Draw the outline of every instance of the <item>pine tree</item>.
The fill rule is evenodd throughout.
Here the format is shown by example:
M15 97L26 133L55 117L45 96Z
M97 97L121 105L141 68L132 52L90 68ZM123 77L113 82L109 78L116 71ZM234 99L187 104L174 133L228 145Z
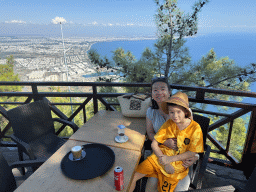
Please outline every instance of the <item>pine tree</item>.
M158 29L158 35L159 39L156 46L159 53L164 55L167 58L165 63L158 62L160 66L164 66L164 70L159 72L161 74L163 71L165 77L169 77L173 74L183 70L186 65L190 63L190 58L188 55L188 51L186 47L184 47L185 40L184 37L192 36L197 34L197 25L198 13L201 9L209 0L201 0L197 3L194 4L193 9L193 14L186 14L180 10L177 6L177 0L165 0L161 3L159 0L155 0L158 7L158 14L155 15L156 21L156 25Z
M0 81L11 81L13 82L20 81L20 80L17 74L14 73L14 66L15 60L14 62L14 58L12 55L6 58L7 61L6 64L1 64L0 67ZM22 87L20 86L0 86L0 92L18 92L22 90ZM3 96L5 97L0 97L0 102L19 102L23 100L23 98L19 97L11 97ZM0 124L1 130L6 126L8 121L2 116L0 116ZM9 129L6 134L8 135L13 133L12 129ZM1 105L8 110L10 106L8 105ZM13 105L11 107L13 108L17 106Z
M192 14L186 14L177 8L177 0L162 0L164 1L155 0L158 9L155 18L158 31L158 40L154 46L156 50L145 49L138 61L129 51L125 52L121 47L114 51L113 62L106 58L102 59L100 55L94 50L89 50L89 57L92 63L96 65L99 71L105 70L113 72L117 75L116 80L127 82L150 82L153 76L163 76L168 77L169 83L185 85L234 90L249 91L250 84L256 81L256 64L254 63L244 67L238 67L233 60L227 57L219 58L212 48L199 62L192 63L188 50L184 45L186 41L185 37L193 36L197 34L197 25L198 13L209 0L201 0L194 4ZM238 159L241 157L241 148L242 150L245 134L245 127L246 123L243 118L238 118L234 121L232 137L237 143L231 142L230 149L231 153ZM224 95L220 95L211 93L207 93L204 97L215 99L219 99L228 101L235 100L239 101L243 98ZM228 131L228 125L224 125L215 131L217 138L222 142L226 142ZM203 105L193 104L192 107L195 108L205 109L207 105ZM226 107L218 107L219 110L231 110ZM188 95L193 96L194 93L187 92ZM100 81L107 81L101 77ZM134 92L130 88L128 92ZM223 158L220 154L216 156Z
M7 61L6 64L4 64L0 65L0 81L9 81L13 82L20 81L20 80L17 73L16 75L14 72L14 62L15 62L13 57L12 55L6 58ZM1 86L0 88L0 92L18 92L22 90L22 87L20 86ZM10 101L14 102L19 100L21 98L15 97L2 97L1 96L0 101Z

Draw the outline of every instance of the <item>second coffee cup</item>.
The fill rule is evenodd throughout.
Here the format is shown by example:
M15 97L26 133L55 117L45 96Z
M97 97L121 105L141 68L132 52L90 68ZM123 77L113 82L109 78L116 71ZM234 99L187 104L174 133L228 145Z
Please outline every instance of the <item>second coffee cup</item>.
M76 159L80 159L82 155L82 147L80 146L75 146L71 149L73 156L73 158Z

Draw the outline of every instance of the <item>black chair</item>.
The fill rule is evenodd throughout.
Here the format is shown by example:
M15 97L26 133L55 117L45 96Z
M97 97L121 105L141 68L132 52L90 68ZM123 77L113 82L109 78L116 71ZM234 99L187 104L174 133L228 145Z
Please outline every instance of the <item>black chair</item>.
M204 176L205 171L207 166L208 160L210 153L211 149L209 145L206 144L206 140L208 132L209 122L210 124L210 119L201 115L193 114L193 120L197 122L201 127L203 135L204 149L204 153L198 155L200 156L200 157L198 161L193 167L193 171L191 175L191 180L189 189L201 189L202 185L202 180ZM145 191L145 187L147 179L148 178L143 178L141 182L141 180L137 181L135 191ZM149 140L145 142L143 151L145 151L145 149L151 149L150 144L151 146L151 140L150 142ZM140 162L144 160L143 156L142 154L142 158Z
M201 189L202 185L202 180L204 176L205 171L207 166L209 155L210 157L210 153L211 149L210 146L206 144L206 142L210 120L209 118L200 115L194 114L193 115L193 120L197 122L200 126L202 130L203 134L204 149L204 153L200 154L199 153L200 157L198 163L193 166L193 172L191 178L191 182L189 190L190 189ZM197 178L196 176L197 174Z
M0 152L0 192L10 192L14 191L17 187L16 181L14 176L11 169L21 167L39 166L44 163L42 162L44 161L36 160L21 161L15 162L13 163L9 166L3 155Z
M28 155L31 160L36 159L44 159L46 160L62 146L66 141L62 138L58 137L55 133L54 125L54 121L56 121L64 124L70 126L75 133L79 127L72 122L62 119L57 118L53 119L51 115L51 110L47 101L48 100L40 100L32 103L26 104L7 111L8 119L10 122L13 129L14 134L10 136L13 141L17 143L19 155L19 160L23 162L23 152Z
M255 192L256 190L256 168L254 168L254 169L244 188L242 188L239 186L234 186L230 185L218 187L202 189L191 190L188 192Z

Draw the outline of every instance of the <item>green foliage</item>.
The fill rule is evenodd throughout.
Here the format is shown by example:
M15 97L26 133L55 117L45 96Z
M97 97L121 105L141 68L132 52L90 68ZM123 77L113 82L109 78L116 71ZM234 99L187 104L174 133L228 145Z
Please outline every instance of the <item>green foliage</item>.
M17 73L16 75L14 72L13 66L14 68L14 59L12 55L6 58L7 60L6 64L4 64L0 65L0 81L10 81L14 82L16 81L20 81L20 80ZM3 86L1 87L0 88L0 92L12 92L21 91L22 88L17 86Z
M184 78L180 78L175 76L171 77L173 81L178 84L194 86L209 87L220 89L235 90L245 91L249 91L251 79L248 76L241 81L241 76L243 76L245 68L240 67L235 64L235 62L227 57L217 58L217 55L212 48L205 57L204 55L201 60L193 65L189 70L184 70L179 74ZM242 97L236 97L227 95L210 93L206 93L206 98L212 98L222 100L234 100L241 101ZM254 76L256 74L250 74L250 77Z
M212 48L205 57L204 55L201 60L191 68L187 76L181 80L183 80L182 84L186 84L206 87L210 87L224 89L229 89L245 91L249 91L249 85L250 79L246 77L246 84L245 81L240 81L238 77L239 77L243 74L245 68L239 67L235 64L234 60L229 59L229 57L225 57L218 59L216 54ZM182 74L186 75L185 73Z
M197 34L197 25L198 13L201 9L209 0L201 0L197 3L194 4L193 10L193 14L186 14L180 10L177 6L177 0L164 0L160 2L159 0L155 0L156 4L158 8L157 10L157 14L155 15L156 25L158 29L158 36L160 40L160 51L163 47L166 52L165 53L166 61L164 65L164 76L169 77L176 73L178 73L177 69L181 69L190 63L190 59L187 53L187 49L183 47L185 42L183 38L188 36L192 36ZM159 63L160 66L164 64ZM159 72L162 73L162 71Z
M13 82L20 81L20 80L17 73L16 75L14 72L13 66L14 68L14 59L12 55L6 58L7 60L6 64L4 64L0 65L0 81L9 81ZM18 92L22 90L22 87L20 86L0 86L0 92ZM5 96L7 97L0 97L0 101L3 102L7 101L10 102L17 102L22 100L22 98L18 97L9 97ZM8 107L5 105L3 105L3 107Z
M11 55L5 59L7 59L7 60L6 64L13 67L15 62L14 59L13 55Z
M15 60L11 54L10 56L6 58L7 60L6 64L1 64L0 67L0 81L10 81L14 82L16 81L20 81L20 80L17 74L14 73L14 68L13 70ZM0 92L18 92L22 90L22 87L20 86L0 86ZM23 98L19 97L10 97L4 96L6 97L0 97L0 102L18 102L23 100ZM0 116L0 123L1 131L7 124L7 120L2 116ZM2 105L2 107L6 108L6 110L8 110L18 106L12 105L11 107L6 105ZM6 135L9 135L13 133L12 129L9 129L6 133Z
M118 92L117 88L111 87L105 86L107 87L100 87L98 92L101 93L117 93ZM112 103L117 103L117 101L118 103L117 98L111 98L113 97L109 98L106 98L107 102Z
M155 14L156 25L158 29L158 34L159 38L154 46L156 50L152 51L147 47L142 54L141 58L137 61L130 51L125 52L121 47L114 51L113 62L110 62L107 58L101 59L101 56L94 50L89 51L89 57L92 63L95 64L100 72L104 70L114 72L119 81L130 82L150 82L153 76L160 76L164 75L169 77L169 83L196 86L211 87L215 88L248 91L250 83L256 81L256 64L252 64L243 68L236 66L234 61L226 57L219 59L213 49L210 50L208 54L199 61L193 64L192 65L188 50L183 44L187 41L183 38L197 34L197 24L198 14L201 9L208 1L199 0L193 7L193 12L190 14L186 14L177 7L177 0L166 0L162 1L156 0L157 7L158 7L156 16ZM215 94L210 94L206 96L212 98L228 100L232 98L239 100L239 98L233 98L229 96L221 96L221 99ZM115 79L100 78L100 81L106 81L110 82Z
M101 59L100 55L94 50L90 50L88 53L91 62L97 66L97 70L99 74L104 70L110 72L114 73L116 77L106 78L99 77L98 81L103 81L110 82L114 80L117 80L125 82L150 82L157 66L156 60L152 59L153 55L151 51L147 47L145 50L140 60L137 61L134 55L129 51L125 52L123 48L119 48L113 52L113 58L112 58L114 62L109 62L108 59ZM146 90L139 88L127 88L126 91L130 92L134 92L136 91L140 92Z
M114 51L113 62L111 62L105 56L103 60L100 55L95 50L91 50L88 52L90 61L97 66L97 70L100 72L104 70L113 72L120 77L122 77L121 81L130 82L150 82L150 81L154 75L160 76L164 74L164 76L173 78L175 76L181 78L181 72L189 69L190 59L188 54L188 50L184 45L185 41L184 37L191 36L197 33L197 15L200 10L208 0L201 0L193 6L194 11L193 14L185 14L177 8L177 1L173 0L165 0L161 3L157 0L156 2L158 9L155 17L158 30L159 39L155 45L155 50L154 52L147 48L144 51L140 59L137 61L130 51L125 52L122 48L119 48ZM107 81L114 80L111 79Z
M63 105L56 105L57 108L64 114L68 117L70 117L72 113L71 106ZM52 98L47 98L53 103L68 103L70 102L70 98L68 97L54 97ZM93 115L93 104L94 103L90 102L85 106L87 120L89 120ZM84 124L84 120L82 111L80 111L76 117L74 119L74 123L80 127ZM64 137L68 137L72 135L73 133L73 129L67 126L59 135L59 136ZM53 92L67 92L65 91L60 89L60 87L54 88L56 87L49 87L49 90ZM84 98L72 98L72 102L75 103L79 103L84 102ZM59 130L59 129L63 124L56 122L55 123L55 127L54 125L56 131ZM58 116L54 113L52 111L52 117L54 118L58 118ZM73 112L75 112L79 106L73 106Z

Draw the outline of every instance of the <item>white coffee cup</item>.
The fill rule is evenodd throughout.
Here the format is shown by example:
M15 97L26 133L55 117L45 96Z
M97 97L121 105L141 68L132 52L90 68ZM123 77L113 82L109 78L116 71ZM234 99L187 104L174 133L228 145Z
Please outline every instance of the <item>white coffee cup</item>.
M118 127L118 131L119 141L122 142L125 140L125 126L123 125L119 125Z
M72 155L73 153L73 158L76 159L80 159L82 155L82 147L80 146L75 146L71 149Z

